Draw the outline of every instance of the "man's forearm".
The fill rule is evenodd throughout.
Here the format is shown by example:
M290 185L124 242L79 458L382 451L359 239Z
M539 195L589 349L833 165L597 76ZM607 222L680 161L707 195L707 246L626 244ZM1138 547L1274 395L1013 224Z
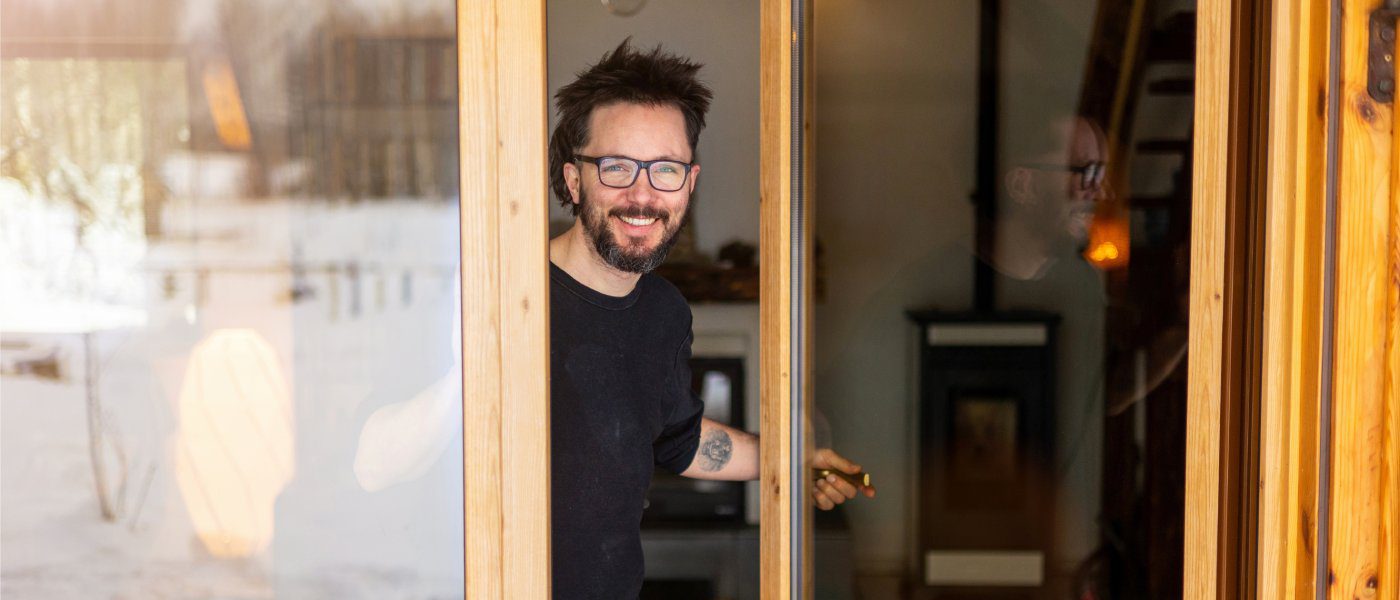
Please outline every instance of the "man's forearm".
M759 470L758 459L758 436L705 418L701 422L700 444L692 463L681 475L699 479L741 481L757 479Z

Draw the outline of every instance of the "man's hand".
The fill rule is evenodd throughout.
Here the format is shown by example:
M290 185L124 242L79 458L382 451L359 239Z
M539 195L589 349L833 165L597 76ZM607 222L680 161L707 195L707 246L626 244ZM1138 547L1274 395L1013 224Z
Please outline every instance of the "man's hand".
M759 474L759 437L704 417L701 424L701 441L692 464L681 475L692 478L714 480L743 481L757 479ZM816 482L813 488L813 501L821 510L830 510L859 494L874 498L876 491L873 486L856 486L835 474ZM830 449L817 449L809 465L816 469L836 470L848 474L861 473L861 467Z
M823 510L830 510L861 493L870 498L874 498L877 490L872 486L857 486L836 475L830 475L817 481L813 487L813 498L816 505ZM816 469L838 470L853 475L861 472L861 467L830 449L817 449L813 456L811 466Z

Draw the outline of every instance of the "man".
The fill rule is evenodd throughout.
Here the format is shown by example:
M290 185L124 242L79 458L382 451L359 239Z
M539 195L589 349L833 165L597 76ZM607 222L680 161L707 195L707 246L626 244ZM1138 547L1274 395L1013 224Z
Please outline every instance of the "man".
M1076 255L1088 240L1089 228L1098 203L1106 194L1106 142L1102 129L1084 117L1060 118L1028 134L1021 156L1004 174L1006 198L997 222L996 248L979 248L979 254L1005 276L1018 280L1040 280L1060 257Z
M637 598L644 574L639 528L644 499L655 465L695 479L749 480L758 478L758 437L702 417L703 403L690 391L691 312L676 287L650 272L664 260L686 218L700 169L693 157L712 93L696 78L700 65L657 49L639 53L625 41L555 95L561 118L550 140L550 179L553 192L576 217L573 227L551 241L551 404L552 436L553 588L559 597ZM874 489L859 489L833 476L816 484L813 500L826 510L862 492L873 498ZM827 449L814 456L813 466L857 473L861 468Z

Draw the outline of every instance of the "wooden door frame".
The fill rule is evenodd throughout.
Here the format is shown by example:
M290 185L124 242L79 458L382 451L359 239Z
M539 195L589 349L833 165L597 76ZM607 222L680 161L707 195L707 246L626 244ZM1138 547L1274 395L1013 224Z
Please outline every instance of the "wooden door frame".
M1279 85L1270 52L1276 39L1269 25L1277 17L1270 3L1261 1L1200 0L1197 9L1196 92L1195 101L1189 355L1185 498L1184 597L1194 599L1257 598L1261 500L1259 483L1265 459L1260 438L1277 439L1263 413L1267 361L1265 354L1282 330L1272 325L1269 300L1263 292L1272 280L1268 222L1276 205L1268 203L1271 169L1269 143L1281 111L1271 100Z
M547 114L545 0L457 0L461 196L460 209L463 377L465 593L468 598L550 598L549 427L548 348L547 225ZM792 467L792 311L792 141L793 13L791 0L761 0L761 259L761 344L761 399L761 494L762 598L787 598L791 593L793 516L810 532L810 496L792 494L793 484L811 485ZM797 557L806 592L811 594L810 546ZM799 255L811 258L810 236L800 236ZM799 395L811 369L800 368ZM795 497L803 508L793 509Z
M803 214L801 190L811 182L810 170L793 163L794 142L809 150L810 104L810 59L794 65L797 53L810 58L810 29L798 26L811 12L812 0L761 0L760 13L760 358L760 563L760 597L769 600L812 596L811 502L802 468L793 461L811 453L811 436L798 429L811 408L810 379L811 341L809 311L811 278L807 276L812 255L810 215ZM804 119L801 129L794 127L795 119ZM794 108L795 101L804 103L801 110Z
M1326 156L1317 150L1326 146L1326 116L1319 105L1327 95L1327 3L1292 1L1275 4L1272 23L1269 155L1269 177L1267 197L1265 336L1261 421L1258 592L1259 598L1302 598L1315 596L1318 500L1320 380L1322 361Z
M1275 6L1272 58L1276 75L1270 101L1274 112L1270 145L1268 323L1262 457L1259 597L1312 598L1395 597L1400 589L1400 473L1400 405L1400 350L1397 346L1397 237L1400 224L1393 105L1371 100L1366 85L1368 17L1380 0L1340 0L1336 2L1285 2Z
M1192 392L1189 409L1186 597L1192 598L1311 598L1394 597L1400 584L1400 418L1400 354L1395 273L1400 262L1400 215L1392 105L1373 101L1366 91L1368 19L1381 0L1291 1L1272 3L1268 23L1266 92L1255 105L1263 113L1267 143L1251 158L1227 142L1239 129L1239 100L1222 81L1231 68L1238 72L1238 54L1227 55L1224 31L1241 26L1240 9L1214 0L1203 0L1200 13L1197 132L1223 132L1197 145L1197 226L1193 262L1193 324L1192 355ZM1261 194L1239 197L1241 175L1264 180L1263 278L1255 284L1264 289L1256 431L1257 473L1239 478L1226 453L1234 426L1229 384L1233 366L1208 352L1231 349L1230 273L1215 270L1210 245L1219 244L1233 261L1230 216ZM1232 486L1257 489L1257 530L1253 534L1224 508ZM1251 542L1258 551L1253 581L1231 579L1231 546L1246 549ZM1263 157L1263 170L1240 172L1234 165ZM1225 332L1224 343L1210 340L1216 330Z
M1318 580L1326 573L1326 598L1394 598L1400 595L1400 443L1400 320L1400 207L1394 103L1377 100L1368 92L1370 17L1382 0L1333 0L1329 29L1328 130L1327 201L1331 238L1326 245L1332 263L1323 310L1331 334L1324 333L1321 420L1322 476L1318 485L1323 508L1318 512ZM1397 48L1393 41L1387 51L1393 60Z
M550 598L550 450L547 216L547 112L545 0L457 0L460 177L460 269L463 399L463 451L465 596L475 599Z

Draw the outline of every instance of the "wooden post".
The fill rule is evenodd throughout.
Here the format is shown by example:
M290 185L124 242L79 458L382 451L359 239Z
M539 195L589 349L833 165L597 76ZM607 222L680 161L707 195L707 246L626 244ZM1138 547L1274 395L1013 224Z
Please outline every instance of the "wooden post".
M460 121L460 204L466 597L473 599L550 598L549 413L549 369L546 150L547 107L544 2L540 0L458 0L458 74Z
M1272 31L1269 150L1266 245L1264 361L1261 397L1261 465L1257 589L1259 598L1301 598L1314 596L1319 452L1318 423L1322 341L1326 155L1318 150L1326 145L1326 114L1316 108L1327 88L1327 7L1325 3L1286 2L1274 4Z
M792 599L794 568L810 583L811 541L802 542L794 552L793 537L810 531L809 504L797 515L793 509L794 499L807 497L805 488L795 488L791 476L793 461L803 457L793 451L792 386L804 386L808 369L794 368L793 330L802 324L794 321L793 301L807 294L793 286L793 269L801 257L793 251L793 117L794 45L798 42L793 24L793 0L762 0L760 11L761 94L760 253L760 577L761 597L766 600ZM810 594L811 584L801 586Z
M1396 579L1400 557L1400 509L1397 438L1400 431L1400 350L1397 334L1400 255L1396 191L1397 157L1394 147L1393 105L1374 101L1367 92L1367 79L1370 13L1382 4L1377 0L1344 0L1342 7L1338 138L1336 212L1335 308L1333 326L1331 472L1328 553L1328 598L1394 598L1400 595Z
M1185 522L1184 597L1195 600L1220 598L1220 540L1222 513L1220 505L1222 440L1228 432L1222 430L1222 397L1226 227L1229 143L1231 3L1225 0L1202 0L1198 7L1193 192L1190 309Z

